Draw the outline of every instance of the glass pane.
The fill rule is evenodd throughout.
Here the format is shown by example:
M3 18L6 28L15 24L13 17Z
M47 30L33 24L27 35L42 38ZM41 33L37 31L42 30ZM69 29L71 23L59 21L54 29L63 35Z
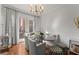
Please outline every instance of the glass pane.
M16 37L15 39L16 35L15 32L16 34L15 30L16 32L15 28L16 24L15 23L15 11L10 9L7 9L7 23L6 27L7 25L6 34L10 35L9 36L10 42L10 44L15 44L16 42Z

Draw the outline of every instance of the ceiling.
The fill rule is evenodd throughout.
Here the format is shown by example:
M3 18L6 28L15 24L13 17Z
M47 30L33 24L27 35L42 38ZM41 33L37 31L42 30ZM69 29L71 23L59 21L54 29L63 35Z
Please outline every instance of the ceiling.
M42 4L44 7L45 12L48 11L52 10L50 11L52 11L57 9L61 7L65 7L72 6L70 7L75 6L79 6L78 4L74 5L75 4ZM8 5L16 8L21 10L25 12L28 12L29 10L29 4L6 4Z
M11 6L19 9L27 12L29 9L29 4L7 4ZM53 10L57 8L62 7L64 5L56 4L42 4L44 5L44 9L50 9L51 8Z

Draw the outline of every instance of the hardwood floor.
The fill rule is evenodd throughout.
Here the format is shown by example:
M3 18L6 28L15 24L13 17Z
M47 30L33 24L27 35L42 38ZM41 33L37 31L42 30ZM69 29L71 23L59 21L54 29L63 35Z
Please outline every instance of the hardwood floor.
M28 53L26 49L25 51L25 46L23 42L18 43L20 44L15 45L9 49L9 55L28 55Z

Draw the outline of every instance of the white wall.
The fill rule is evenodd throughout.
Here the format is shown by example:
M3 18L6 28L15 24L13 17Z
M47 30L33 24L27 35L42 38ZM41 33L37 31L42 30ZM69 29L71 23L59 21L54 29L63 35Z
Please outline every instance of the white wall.
M2 15L1 10L2 12L1 8L2 8L0 3L0 35L2 35L2 24L3 26L2 21Z
M78 16L79 16L79 5L63 5L55 6L57 7L53 9L53 6L52 8L53 5L48 5L44 7L46 8L42 16L42 23L41 21L42 24L42 28L41 26L42 31L47 31L52 33L53 34L60 34L61 38L62 43L63 41L68 47L69 45L69 40L79 40L79 29L75 26L74 22L74 18Z
M2 25L2 21L1 12L1 4L0 7L0 36L2 33L2 28L1 30L2 26L1 23ZM1 41L0 43L1 45Z

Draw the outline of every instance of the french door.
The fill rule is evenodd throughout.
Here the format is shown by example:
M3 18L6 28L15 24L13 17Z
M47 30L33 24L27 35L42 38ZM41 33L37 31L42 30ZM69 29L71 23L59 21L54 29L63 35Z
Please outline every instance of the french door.
M2 20L3 18L2 25L2 36L3 36L7 35L9 37L8 41L4 41L6 40L2 41L5 42L5 46L7 42L9 45L10 46L17 43L16 34L16 11L14 11L14 10L3 7L2 8Z
M16 44L16 20L15 16L16 18L15 14L16 12L15 11L10 9L6 9L6 31L5 29L6 32L4 33L9 35L9 43L12 44Z

